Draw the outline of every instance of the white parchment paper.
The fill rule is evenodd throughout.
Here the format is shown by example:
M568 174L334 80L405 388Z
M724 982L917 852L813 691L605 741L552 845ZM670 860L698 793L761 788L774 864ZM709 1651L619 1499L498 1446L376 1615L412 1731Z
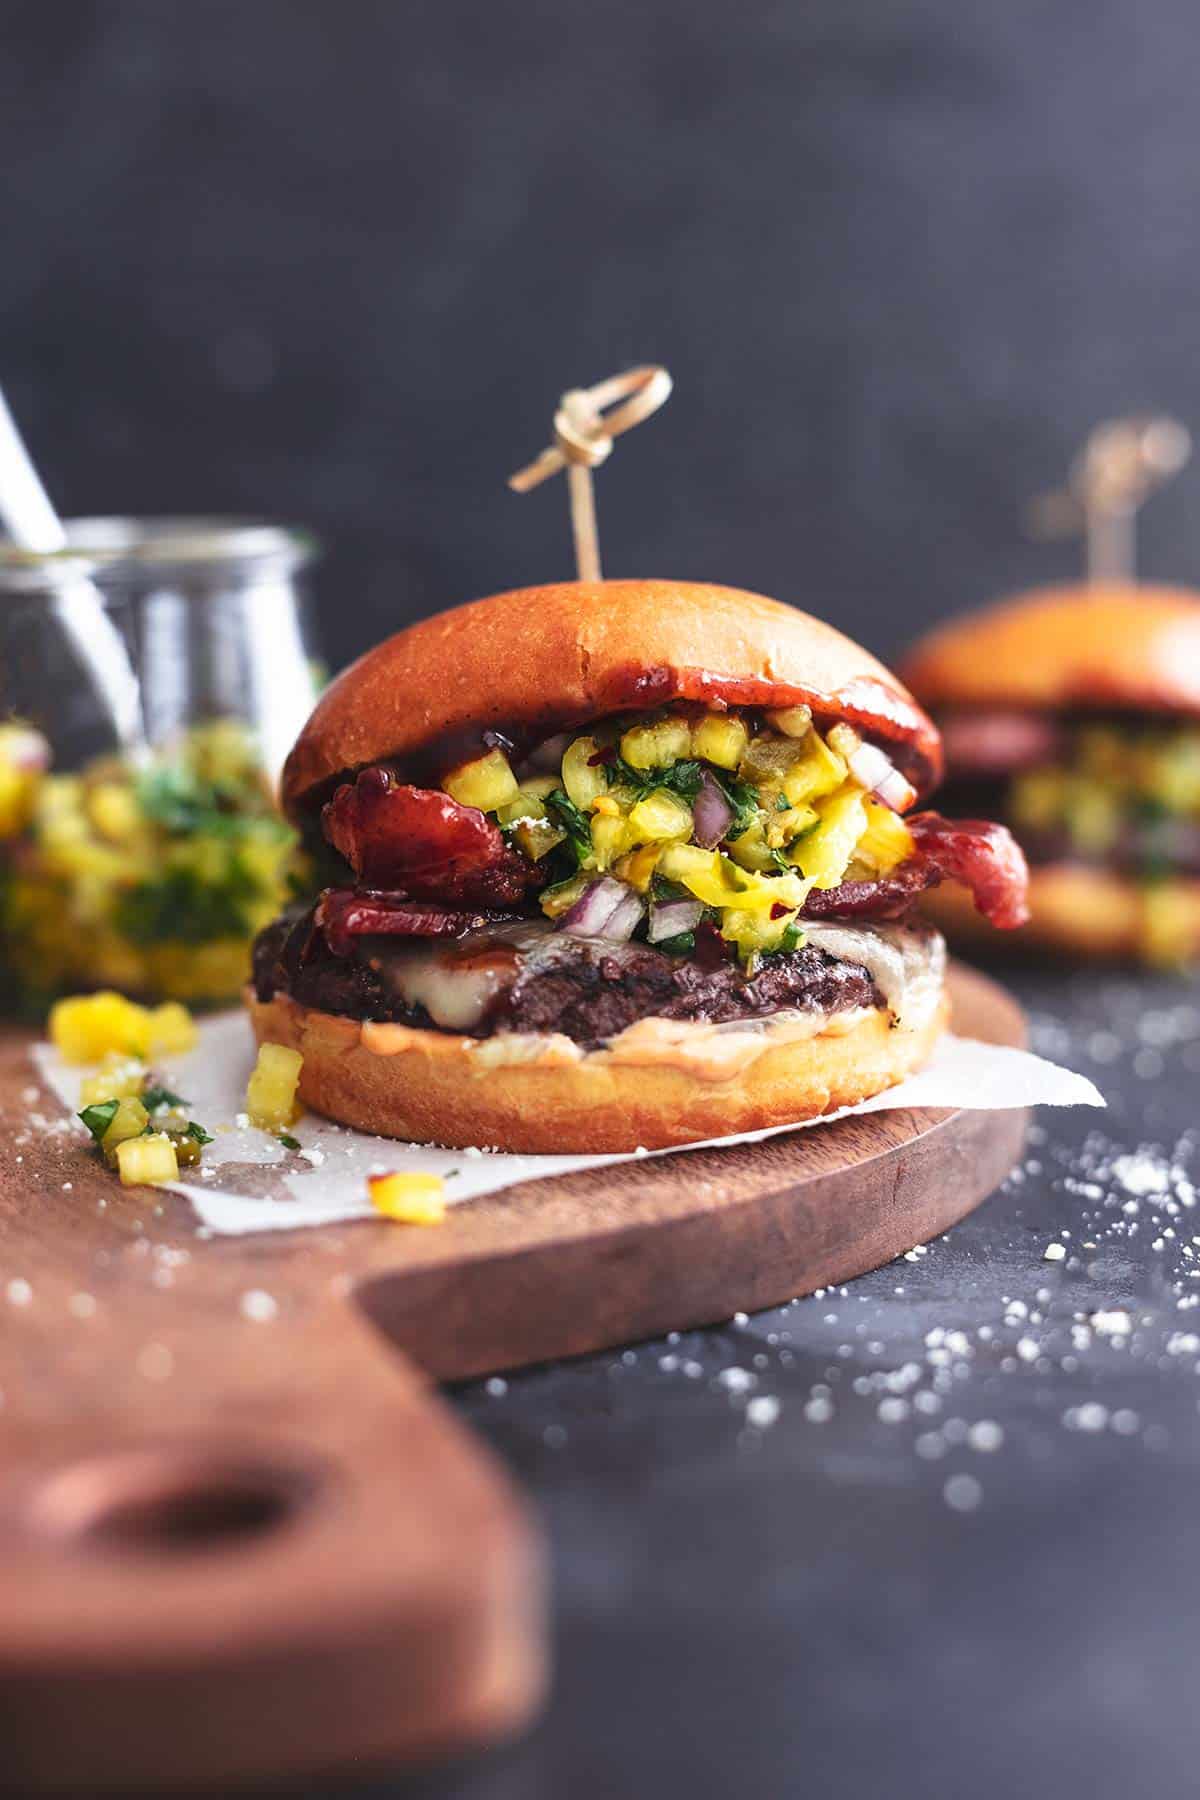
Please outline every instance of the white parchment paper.
M244 1015L232 1012L201 1023L197 1049L157 1064L170 1087L187 1099L189 1113L215 1136L204 1150L203 1179L171 1185L192 1202L202 1226L212 1233L235 1234L303 1227L375 1217L365 1189L367 1175L400 1169L437 1172L445 1179L447 1202L462 1202L520 1182L634 1159L625 1155L518 1155L478 1150L443 1150L366 1136L308 1114L290 1130L301 1151L287 1150L274 1136L249 1126L241 1109L255 1053ZM845 1115L906 1108L1010 1109L1038 1104L1104 1106L1103 1097L1087 1078L1026 1052L946 1035L925 1068L902 1083L854 1107L805 1124L809 1129ZM89 1071L65 1065L48 1045L33 1049L37 1071L70 1111L76 1110L81 1080ZM754 1142L799 1127L782 1126L661 1152L634 1152L634 1156L687 1154L690 1150Z

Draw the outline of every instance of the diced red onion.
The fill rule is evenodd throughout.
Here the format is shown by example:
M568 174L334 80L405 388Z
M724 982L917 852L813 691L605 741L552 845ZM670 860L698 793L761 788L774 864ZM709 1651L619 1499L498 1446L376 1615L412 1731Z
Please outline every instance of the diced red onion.
M863 742L851 728L838 726L829 734L832 747L845 757L850 774L858 784L891 809L900 813L916 799L916 791L881 748Z
M643 917L645 908L641 897L630 888L607 921L601 934L605 939L617 942L625 942L629 940Z
M556 922L556 929L584 936L605 938L617 942L628 941L644 913L644 904L640 896L622 883L610 877L604 877L591 885L585 892Z
M648 942L657 943L695 930L703 915L703 904L693 901L678 900L652 905L647 934Z
M709 771L705 769L693 807L693 836L695 843L704 848L711 849L721 842L733 820L734 812L720 787Z

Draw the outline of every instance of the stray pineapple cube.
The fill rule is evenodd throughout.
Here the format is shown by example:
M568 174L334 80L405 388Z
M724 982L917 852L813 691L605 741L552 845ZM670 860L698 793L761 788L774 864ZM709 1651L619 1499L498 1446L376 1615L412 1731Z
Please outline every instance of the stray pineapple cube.
M168 1002L150 1009L148 1017L148 1037L147 1052L151 1055L182 1054L196 1047L197 1040L196 1025L188 1009L179 1002Z
M398 1172L368 1178L368 1191L373 1207L384 1216L396 1222L427 1225L440 1223L445 1215L444 1182L442 1177L434 1173L411 1172Z
M79 1101L80 1109L109 1100L140 1096L145 1080L145 1068L140 1059L109 1051L104 1057L100 1069L81 1083Z
M107 1162L112 1167L116 1160L120 1145L127 1141L140 1137L146 1130L149 1120L149 1115L141 1100L135 1097L124 1097L119 1100L117 1109L101 1140L101 1148Z
M178 1178L178 1166L175 1147L171 1139L163 1133L133 1137L119 1144L115 1150L121 1185L161 1185Z
M294 1123L299 1113L296 1098L303 1058L296 1050L278 1044L264 1043L259 1049L257 1061L247 1087L246 1108L251 1124L261 1129L275 1133Z
M111 1051L122 1055L144 1056L149 1048L149 1016L145 1009L112 990L89 995L71 997L58 1002L52 1007L49 1019L49 1031L52 1043L67 1063L97 1063Z

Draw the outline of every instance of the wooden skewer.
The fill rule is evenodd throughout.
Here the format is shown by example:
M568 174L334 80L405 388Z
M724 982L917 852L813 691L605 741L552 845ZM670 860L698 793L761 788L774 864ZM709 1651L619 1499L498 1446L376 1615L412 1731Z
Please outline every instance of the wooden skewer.
M565 468L568 476L569 501L578 577L582 581L600 581L601 571L592 471L610 456L615 438L648 418L662 406L672 391L672 379L664 367L651 365L631 369L585 389L572 389L562 395L553 423L555 441L530 463L509 477L509 487L520 494L528 491Z
M1083 533L1086 549L1086 578L1089 584L1132 583L1136 578L1135 519L1142 502L1186 466L1192 447L1191 435L1181 423L1165 415L1132 417L1105 422L1093 430L1071 468L1067 488L1038 497L1030 507L1030 521L1036 536L1055 537Z

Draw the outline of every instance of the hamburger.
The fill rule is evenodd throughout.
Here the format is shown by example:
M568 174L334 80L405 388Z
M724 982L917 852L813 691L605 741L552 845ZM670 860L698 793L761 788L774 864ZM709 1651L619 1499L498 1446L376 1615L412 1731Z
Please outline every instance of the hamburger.
M346 670L322 697L285 765L284 809L327 857L327 883L314 904L276 921L257 939L250 1009L256 1036L302 1052L301 1099L318 1112L368 1132L439 1144L523 1151L633 1151L803 1120L887 1089L925 1061L947 1021L943 940L908 914L919 894L942 879L964 882L991 923L1010 928L1024 919L1025 867L1003 827L909 811L941 774L939 733L907 691L870 655L825 623L773 600L727 588L663 580L560 584L504 593L404 629Z
M942 626L919 644L903 666L904 677L941 726L947 765L946 805L987 811L1010 825L1030 861L1029 918L1019 940L1076 955L1176 964L1200 956L1200 595L1186 590L1114 581L1035 590ZM945 928L974 937L975 920L952 892L943 891L926 908Z

